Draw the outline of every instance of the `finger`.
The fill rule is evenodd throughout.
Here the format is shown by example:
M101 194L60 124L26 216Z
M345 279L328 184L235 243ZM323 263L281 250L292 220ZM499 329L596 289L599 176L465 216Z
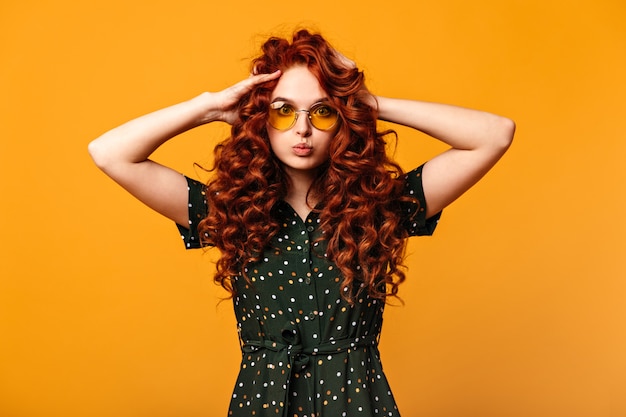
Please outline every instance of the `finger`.
M279 78L281 74L281 70L277 70L272 73L262 74L252 74L250 78L254 84L257 84L265 82Z
M279 78L281 74L280 70L275 71L275 72L267 74L251 74L245 79L239 82L236 86L245 89L249 89L266 82Z
M349 68L352 69L356 68L356 63L337 50L334 50L334 51L336 55L340 60L345 65Z
M248 78L242 80L228 89L230 92L238 96L243 94L258 85L275 79L279 78L281 74L280 70L275 71L275 72L267 74L250 74Z

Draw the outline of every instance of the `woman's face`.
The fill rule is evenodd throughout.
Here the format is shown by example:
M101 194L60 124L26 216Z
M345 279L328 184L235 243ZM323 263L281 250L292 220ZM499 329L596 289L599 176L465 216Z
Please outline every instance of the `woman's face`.
M305 110L314 112L323 118L328 108L322 107L316 109L311 107L321 102L328 101L328 96L319 83L316 77L310 72L306 66L294 66L284 71L271 95L271 107L277 108L284 104L285 112L289 112L289 107L296 110L297 118L293 126L284 130L278 130L268 122L267 129L272 150L283 166L287 174L292 177L301 175L314 176L318 167L328 160L330 144L337 131L338 121L327 130L321 130L313 126ZM321 123L317 125L324 127Z

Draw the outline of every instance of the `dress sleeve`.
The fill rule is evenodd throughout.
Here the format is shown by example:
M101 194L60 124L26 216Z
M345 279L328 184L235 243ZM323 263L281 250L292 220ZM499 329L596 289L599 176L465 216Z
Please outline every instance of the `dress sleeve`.
M208 214L205 185L200 182L185 176L188 186L188 202L189 224L185 226L177 224L177 227L180 234L187 249L199 248L202 246L198 232L198 223Z
M429 236L433 234L441 215L441 211L426 220L426 201L422 185L422 171L424 164L417 168L407 173L405 177L405 195L414 199L414 202L406 204L406 209L407 217L404 223L405 227L408 232L409 236Z

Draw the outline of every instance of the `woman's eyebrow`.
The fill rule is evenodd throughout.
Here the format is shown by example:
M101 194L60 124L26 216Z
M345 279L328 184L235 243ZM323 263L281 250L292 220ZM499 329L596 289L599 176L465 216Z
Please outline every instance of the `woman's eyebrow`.
M275 97L272 101L272 103L279 102L285 102L290 104L294 104L293 100L287 98L281 97ZM322 97L324 98L319 98L316 100L314 100L312 104L316 104L321 102L325 102L329 101L329 98L327 97Z

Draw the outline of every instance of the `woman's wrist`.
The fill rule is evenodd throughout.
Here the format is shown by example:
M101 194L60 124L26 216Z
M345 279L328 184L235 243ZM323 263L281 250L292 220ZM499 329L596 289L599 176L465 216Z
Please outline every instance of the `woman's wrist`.
M193 98L189 102L198 113L198 126L216 121L223 121L223 111L219 107L215 99L215 95L209 92L205 92Z
M393 117L394 111L393 105L393 100L387 97L379 96L374 96L375 98L378 114L378 119L380 120L387 121L395 123L396 122Z

